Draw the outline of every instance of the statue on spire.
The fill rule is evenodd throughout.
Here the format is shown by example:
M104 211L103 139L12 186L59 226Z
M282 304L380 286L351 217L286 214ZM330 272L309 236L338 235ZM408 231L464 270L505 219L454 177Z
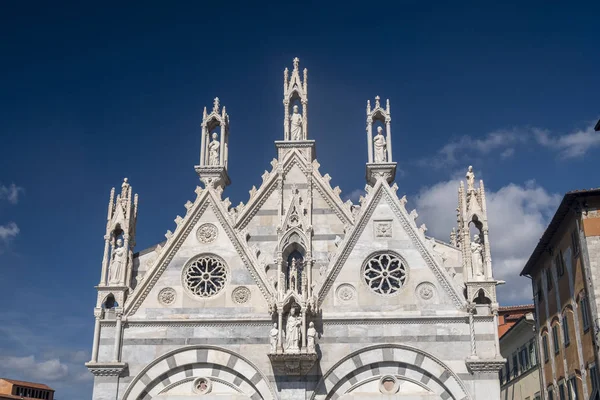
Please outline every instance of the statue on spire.
M377 128L377 133L374 139L374 163L384 163L387 161L386 152L386 140L383 134L382 135L383 129L381 126Z
M289 77L287 68L284 72L284 140L289 141L303 141L307 140L307 70L304 70L304 78L302 79L299 69L299 60L296 56L293 61L293 69Z
M298 113L298 106L294 104L293 109L293 113L291 117L291 140L296 141L303 139L303 120L302 115Z

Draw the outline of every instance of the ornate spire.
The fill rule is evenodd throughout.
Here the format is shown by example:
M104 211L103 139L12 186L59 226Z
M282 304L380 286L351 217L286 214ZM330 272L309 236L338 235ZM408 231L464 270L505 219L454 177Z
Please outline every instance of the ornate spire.
M367 121L366 128L367 132L368 148L367 180L370 184L374 184L377 180L383 178L391 183L395 177L396 163L393 162L392 153L391 124L391 117L389 111L390 107L389 98L386 102L386 109L381 108L381 97L375 96L375 106L372 110L370 100L367 101ZM377 128L374 136L373 128L374 124Z
M297 57L296 56L293 60L294 71L297 71L298 70L299 62L299 58Z
M213 112L218 113L219 113L219 110L220 102L218 97L215 97L213 105Z
M213 103L213 108L211 113L207 115L205 106L203 115L200 158L200 163L195 168L202 182L209 186L223 187L231 183L227 174L228 159L229 119L225 106L221 107L219 98L215 97Z
M287 67L284 71L284 141L305 141L308 139L307 130L307 104L308 100L307 95L307 82L308 78L307 69L304 69L303 79L301 78L299 68L299 57L293 58L293 69L288 81L288 72Z

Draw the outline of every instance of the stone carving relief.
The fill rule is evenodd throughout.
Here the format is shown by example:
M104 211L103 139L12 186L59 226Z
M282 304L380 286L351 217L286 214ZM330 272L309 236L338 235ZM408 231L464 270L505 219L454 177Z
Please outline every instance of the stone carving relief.
M158 299L161 304L168 306L174 303L174 302L176 298L176 293L174 289L170 287L166 287L161 290L158 294Z
M434 285L432 283L428 282L424 282L424 283L419 284L416 289L416 293L419 298L423 300L428 301L432 299L436 294L436 289Z
M232 299L235 303L239 304L243 304L248 302L250 300L251 294L250 289L244 286L240 286L236 288L235 288L232 293Z
M216 132L212 134L212 140L209 144L208 149L209 147L209 156L208 165L213 166L218 166L219 164L219 160L220 144L217 133Z
M285 348L285 352L290 353L296 353L300 351L301 330L301 326L302 322L300 316L296 315L296 308L292 308L286 322Z
M202 243L207 244L213 242L217 238L218 234L218 228L214 224L210 223L205 223L200 226L197 230L196 235L198 240Z
M338 299L342 301L347 302L352 300L355 299L356 295L356 289L350 284L342 284L337 288L336 292Z
M392 221L390 220L388 221L375 221L374 224L375 233L375 237L392 237Z
M209 379L204 377L200 377L200 378L195 379L193 383L193 391L198 394L207 394L211 392L212 388L212 381Z
M310 321L309 327L307 331L307 346L308 352L315 352L315 348L316 330L314 326L314 322Z

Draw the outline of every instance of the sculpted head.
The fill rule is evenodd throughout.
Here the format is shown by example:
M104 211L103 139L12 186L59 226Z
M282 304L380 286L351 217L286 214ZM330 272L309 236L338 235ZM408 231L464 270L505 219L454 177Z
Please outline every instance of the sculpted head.
M478 244L479 244L481 240L480 235L476 234L473 237L474 242Z
M293 113L296 114L298 113L298 107L299 106L295 105L293 107Z
M296 309L295 308L291 308L290 313L291 316L295 316L296 312Z
M473 172L473 167L471 166L468 167L468 172Z
M309 324L310 329L311 328L314 328L314 322L311 321Z
M380 126L378 127L377 128L377 132L378 134L382 134L383 130L384 129Z
M218 136L216 132L213 132L212 137L215 141L216 140Z
M277 329L277 323L274 323L273 326L273 328Z
M116 244L119 248L120 247L123 245L123 240L120 238L118 238L116 242Z

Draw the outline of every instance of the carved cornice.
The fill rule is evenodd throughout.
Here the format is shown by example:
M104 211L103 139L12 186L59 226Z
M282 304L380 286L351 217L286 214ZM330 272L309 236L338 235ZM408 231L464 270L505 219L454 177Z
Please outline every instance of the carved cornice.
M487 359L474 358L472 359L467 359L466 364L468 368L472 373L479 372L484 372L495 373L505 366L507 360L503 358Z
M111 363L103 362L89 362L85 364L85 365L91 373L95 376L120 376L124 373L128 366L127 363L115 362Z

